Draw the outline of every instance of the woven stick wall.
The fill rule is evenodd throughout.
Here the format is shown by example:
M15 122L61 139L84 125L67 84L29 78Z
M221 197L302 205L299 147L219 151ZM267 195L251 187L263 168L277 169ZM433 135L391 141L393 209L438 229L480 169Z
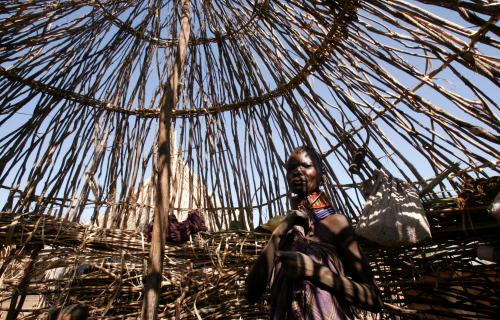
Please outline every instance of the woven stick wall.
M169 117L175 140L170 156L179 158L178 164L189 168L189 181L202 181L203 187L188 181L187 192L209 200L191 205L202 209L217 228L227 228L233 219L248 229L288 210L283 164L291 149L306 142L321 151L327 164L328 190L343 212L355 221L364 200L355 186L369 177L375 168L382 168L424 190L430 178L454 166L455 172L433 190L452 197L461 187L464 177L478 178L498 174L499 147L498 94L499 3L492 1L375 0L371 1L245 1L213 0L191 2L188 11L190 34L179 78L178 100ZM174 71L182 19L180 1L6 1L0 3L0 209L12 216L28 213L49 215L75 222L111 221L112 228L126 228L129 213L138 206L137 197L145 181L157 173L159 118L168 93L168 82ZM355 150L363 145L368 152L360 174L354 175L348 170ZM6 267L10 251L22 258L22 246L2 246L2 273ZM176 169L172 167L171 198L184 189ZM47 249L39 248L27 254L33 268ZM15 285L29 286L31 275ZM172 205L173 212L191 209ZM74 242L75 251L82 244Z
M26 296L36 296L43 292L45 301L35 308L19 314L26 319L46 318L52 307L74 303L83 303L91 307L91 319L139 318L143 290L142 283L143 270L149 251L149 245L140 233L126 230L92 228L32 213L15 217L3 212L0 216L0 239L23 246L23 250L13 250L5 256L3 275L4 289L0 296L7 300L12 292L21 289ZM444 208L436 208L428 215L433 222L433 240L414 247L385 249L362 243L365 252L369 258L385 303L383 311L377 318L430 319L494 319L498 315L500 266L485 263L476 258L476 247L481 244L500 244L497 236L500 231L500 225L493 224L485 212L476 211L465 228L456 228L457 221L465 212L446 204L446 217L442 215ZM169 243L166 248L165 268L159 307L159 317L192 319L199 316L205 319L265 319L269 309L267 303L248 305L243 294L243 284L249 261L255 258L266 243L268 235L240 231L198 235L191 242L180 244ZM29 269L31 280L23 285L24 270L30 266L33 251L38 252L37 260ZM359 319L367 319L369 315L360 312ZM56 278L54 270L61 273Z

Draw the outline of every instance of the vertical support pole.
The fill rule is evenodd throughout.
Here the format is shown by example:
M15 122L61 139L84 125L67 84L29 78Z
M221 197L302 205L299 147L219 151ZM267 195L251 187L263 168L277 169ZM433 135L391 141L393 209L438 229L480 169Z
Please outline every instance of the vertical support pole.
M180 90L180 78L186 58L186 51L190 35L190 0L182 0L181 29L179 37L178 48L168 83L164 84L163 88L164 92L160 107L160 117L158 141L158 161L156 169L157 179L156 194L156 208L154 216L154 220L147 275L144 280L144 297L142 309L142 319L152 320L157 318L157 312L161 285L165 240L168 227L168 214L170 210L171 150L171 136L172 114L178 103Z
M17 287L12 294L9 309L5 320L13 320L17 319L20 312L25 301L26 297L25 291L31 279L33 268L37 258L43 247L42 245L37 245L32 249L29 260L24 270L24 273Z

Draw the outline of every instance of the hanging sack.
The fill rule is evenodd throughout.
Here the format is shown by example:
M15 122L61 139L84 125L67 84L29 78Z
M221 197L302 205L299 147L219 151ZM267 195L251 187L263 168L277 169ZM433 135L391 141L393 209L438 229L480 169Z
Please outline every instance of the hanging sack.
M496 218L498 223L500 223L500 191L496 196L489 208L488 211Z
M431 236L429 224L421 201L415 188L409 184L396 179L382 170L377 170L374 174L374 182L368 191L369 195L365 203L359 220L355 229L356 234L381 245L392 247L417 243Z

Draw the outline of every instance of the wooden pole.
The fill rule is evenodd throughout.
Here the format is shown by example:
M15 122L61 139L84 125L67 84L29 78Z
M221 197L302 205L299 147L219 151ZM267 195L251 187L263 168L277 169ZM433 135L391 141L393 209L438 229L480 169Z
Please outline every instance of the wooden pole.
M24 270L24 273L17 287L12 294L10 304L7 315L5 319L8 320L13 320L17 319L19 314L21 311L25 301L26 297L25 291L31 279L34 265L43 247L42 245L37 245L32 249L29 260Z
M144 280L144 287L145 293L142 310L142 319L156 319L162 278L162 265L164 254L165 237L168 227L168 214L170 210L170 190L171 170L170 166L171 154L171 134L172 114L178 102L180 86L180 78L182 69L186 59L186 51L190 35L190 5L189 0L182 0L181 29L176 57L168 83L164 85L164 94L160 108L160 117L158 141L157 189L156 207L154 221L148 268L148 273Z

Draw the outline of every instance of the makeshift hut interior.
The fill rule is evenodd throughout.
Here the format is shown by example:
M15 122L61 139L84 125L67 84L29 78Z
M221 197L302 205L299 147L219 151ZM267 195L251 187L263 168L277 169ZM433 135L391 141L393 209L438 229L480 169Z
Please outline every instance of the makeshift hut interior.
M0 10L0 319L45 319L51 310L77 303L85 304L92 319L154 318L156 311L159 318L238 319L266 318L268 304L248 304L243 295L243 282L249 265L269 236L252 230L289 209L283 164L291 149L305 143L319 150L326 166L326 191L355 226L366 198L359 188L380 169L414 186L422 199L433 237L417 244L387 248L367 241L360 241L373 269L385 303L379 318L457 319L493 319L499 315L499 264L478 258L476 250L483 245L498 247L499 225L487 209L499 191L498 167L500 132L499 118L499 1L371 0L265 0L141 1L84 0L38 1L2 0ZM212 231L190 235L190 242L164 244L168 212L178 214L198 208ZM146 204L155 217L149 243L136 214L146 206L139 197L149 177L156 183L156 201ZM187 205L173 200L182 192L193 198ZM102 220L109 229L96 226ZM126 230L134 222L137 230Z

